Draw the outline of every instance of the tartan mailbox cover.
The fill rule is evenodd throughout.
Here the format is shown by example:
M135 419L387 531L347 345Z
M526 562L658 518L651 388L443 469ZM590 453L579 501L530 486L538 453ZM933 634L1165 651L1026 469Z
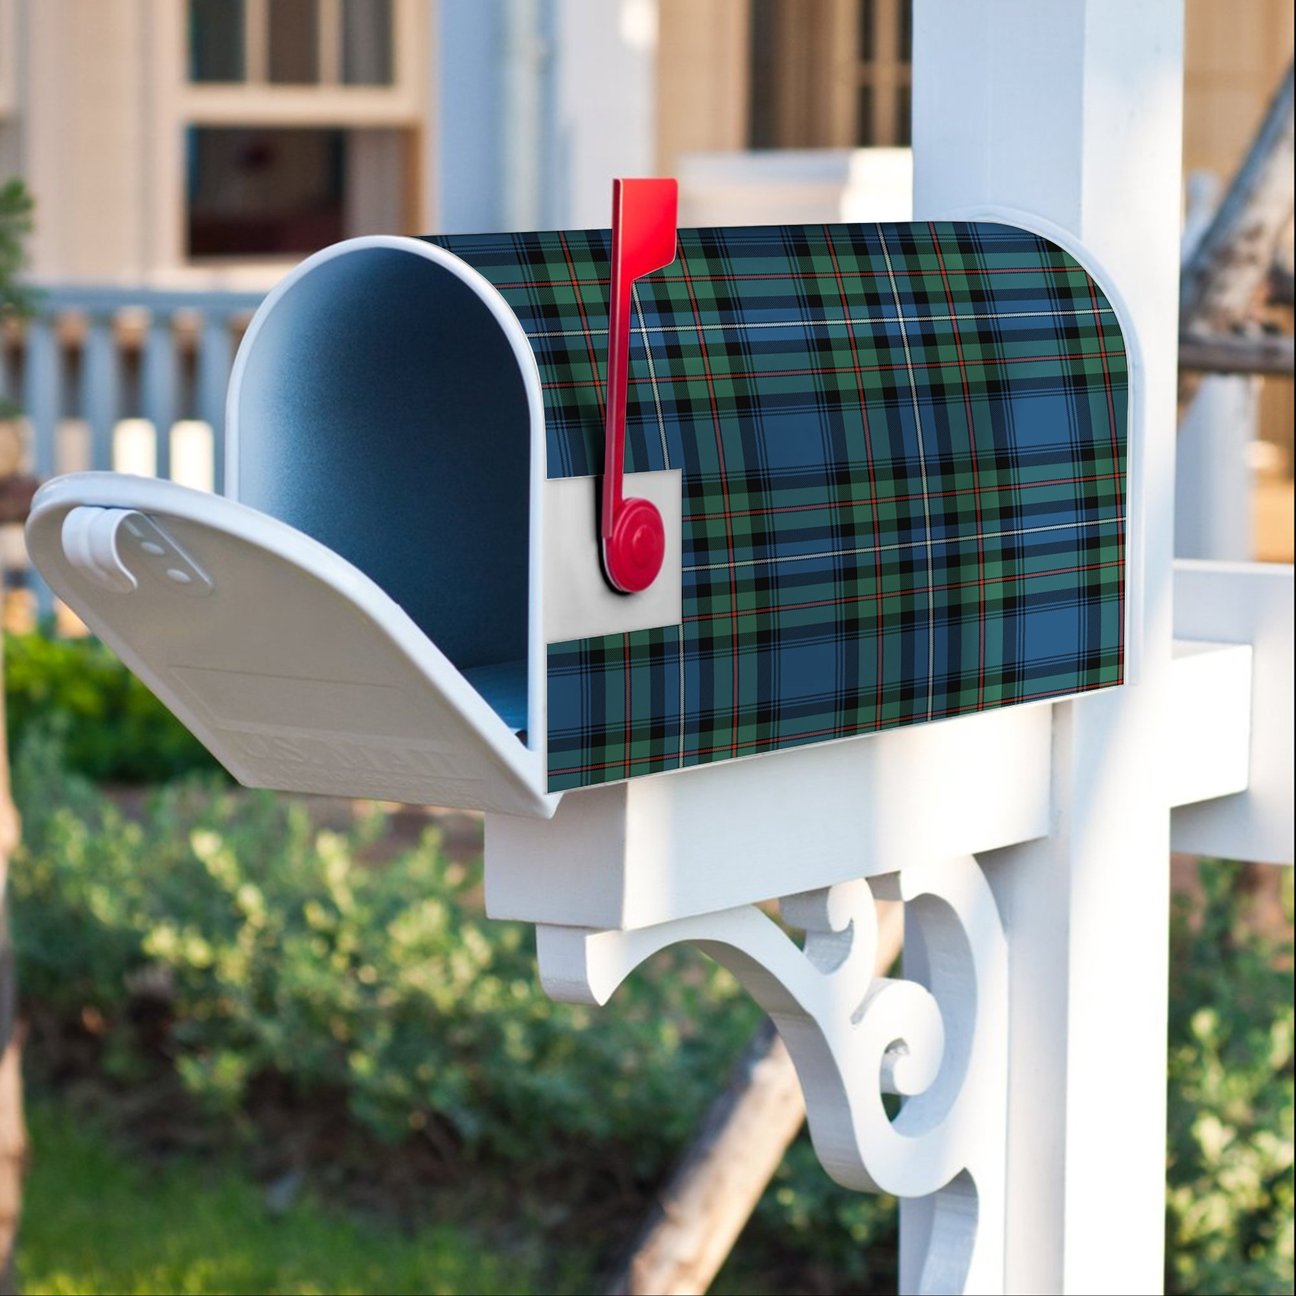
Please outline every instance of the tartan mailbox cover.
M1126 585L1128 362L1115 310L1093 278L1068 253L1034 233L995 222L835 225L680 230L674 262L638 280L631 312L624 466L627 492L650 483L667 525L662 575L644 595L612 593L598 568L596 483L603 472L611 237L606 230L351 241L313 257L259 311L237 360L230 398L230 482L238 503L103 474L56 481L39 498L30 529L34 556L51 583L246 783L549 814L555 793L1048 698L1122 683ZM143 515L222 595L203 604L191 598L170 615L186 623L184 644L171 644L164 607L145 633L134 628L130 600L89 579L111 559L80 560L67 539L74 512L90 532L110 528L108 513ZM260 544L263 566L309 570L310 638L272 608L247 577L233 590L217 570L225 546ZM400 718L430 689L464 729L452 742ZM279 628L258 647L228 628L229 616ZM273 595L274 608L299 598L290 582ZM346 659L315 661L329 638Z

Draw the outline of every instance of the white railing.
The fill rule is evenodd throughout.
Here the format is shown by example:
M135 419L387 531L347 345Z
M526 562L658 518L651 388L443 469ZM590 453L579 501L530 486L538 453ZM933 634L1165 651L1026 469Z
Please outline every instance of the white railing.
M26 431L25 466L39 479L75 470L116 470L170 478L198 488L221 491L224 484L224 406L227 381L236 345L261 297L255 293L174 291L62 285L40 289L36 314L5 338L0 354L0 393L21 408ZM52 600L41 582L33 581L40 615L52 611ZM19 552L10 557L16 566L24 560Z

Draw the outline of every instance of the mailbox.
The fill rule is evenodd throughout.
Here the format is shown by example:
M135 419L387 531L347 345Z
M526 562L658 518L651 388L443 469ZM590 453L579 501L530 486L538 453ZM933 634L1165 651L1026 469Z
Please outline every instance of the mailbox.
M28 529L30 554L54 590L133 668L243 783L548 816L567 791L1114 686L1122 683L1126 627L1127 358L1117 315L1099 283L1070 255L1036 233L997 223L920 223L679 230L661 212L638 234L618 208L616 244L608 230L349 240L309 257L266 298L247 332L230 378L226 499L120 474L78 474L50 481L37 496ZM643 573L619 580L611 570L609 526L638 507L623 554L642 559ZM666 256L642 252L670 224Z

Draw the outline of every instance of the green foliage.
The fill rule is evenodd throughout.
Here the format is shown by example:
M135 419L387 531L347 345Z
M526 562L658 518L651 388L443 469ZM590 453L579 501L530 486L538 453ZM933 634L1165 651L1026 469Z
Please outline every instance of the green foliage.
M630 981L606 1012L554 1004L539 990L528 929L481 918L478 870L446 861L433 833L378 868L370 864L386 827L379 817L343 833L318 831L299 802L247 793L210 778L160 789L134 818L64 768L57 742L32 725L15 762L15 789L24 818L24 844L12 867L21 986L29 1002L67 1022L103 1020L103 1065L123 1080L172 1066L197 1100L251 1132L248 1097L267 1076L301 1100L343 1098L360 1128L392 1145L439 1131L466 1164L527 1180L615 1165L645 1186L667 1169L756 1024L757 1012L726 973L691 953L669 954ZM1180 1293L1288 1291L1292 1272L1292 953L1257 935L1228 865L1203 868L1204 900L1175 916L1170 1035L1169 1288ZM793 1146L717 1288L874 1291L894 1284L894 1203L832 1186L803 1140ZM142 986L167 1002L167 1038L150 1052L130 1025Z
M91 638L50 638L41 634L5 635L4 678L10 751L19 750L32 726L52 727L61 735L68 767L92 779L124 783L160 782L194 770L219 770L213 758L108 648Z
M18 284L17 277L25 263L23 240L32 228L33 199L21 179L14 178L0 185L0 318L9 314L23 315L29 313L34 303L30 291Z
M27 1112L34 1157L26 1185L18 1264L23 1289L61 1296L106 1292L211 1294L233 1292L314 1294L364 1291L396 1293L509 1293L536 1290L536 1257L503 1258L486 1239L461 1222L428 1224L411 1237L379 1223L360 1223L323 1210L308 1197L272 1214L262 1193L230 1167L185 1161L150 1167L128 1158L92 1127L38 1102Z
M33 201L22 180L15 178L0 185L0 325L9 317L21 317L30 313L36 300L31 290L19 284L17 278L25 262L23 242L32 227ZM18 412L17 407L7 400L0 400L0 418L12 417Z
M434 832L378 869L360 859L381 825L376 821L349 835L315 830L300 803L210 785L170 787L154 794L138 821L128 819L86 784L62 772L56 745L39 739L25 744L15 765L15 794L24 814L24 844L11 872L22 993L70 1022L91 1011L116 1028L128 1020L133 986L165 985L173 1023L166 1049L188 1088L207 1105L237 1115L253 1080L273 1074L303 1093L343 1093L357 1122L393 1142L436 1121L449 1127L466 1152L537 1165L560 1156L577 1140L611 1149L637 1173L650 1174L683 1138L756 1022L756 1013L729 975L696 955L666 955L673 974L635 977L613 1013L552 1003L537 984L530 928L484 921L477 903L478 871L444 860ZM108 1059L127 1073L141 1062L127 1052ZM107 1038L129 1042L129 1031L109 1028Z
M784 1253L793 1248L797 1269L812 1268L816 1290L839 1292L895 1292L898 1281L897 1252L898 1212L896 1198L847 1190L830 1180L820 1165L805 1130L790 1148L758 1205L751 1225L719 1276L713 1290L751 1293L754 1259L750 1239L781 1239ZM786 1280L774 1290L788 1290Z
M1202 865L1203 898L1199 904L1181 903L1174 924L1169 1069L1168 1291L1187 1293L1290 1293L1293 1275L1293 982L1291 941L1281 945L1257 933L1238 882L1238 867L1215 861ZM1285 875L1287 919L1291 920L1291 872Z

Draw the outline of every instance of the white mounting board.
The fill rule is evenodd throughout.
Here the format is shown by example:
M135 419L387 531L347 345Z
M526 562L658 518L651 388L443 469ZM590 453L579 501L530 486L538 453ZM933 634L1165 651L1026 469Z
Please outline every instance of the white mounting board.
M1251 645L1253 654L1250 712L1249 785L1246 790L1177 808L1172 813L1172 843L1174 850L1246 861L1293 864L1293 739L1293 566L1287 565L1180 560L1175 563L1174 616L1176 637ZM1215 741L1214 733L1202 727L1195 742L1206 746Z
M486 899L489 916L563 925L631 929L884 873L916 863L941 861L1047 836L1050 827L1052 703L1041 702L567 793L556 816L544 824L493 814L486 820Z
M1249 644L1215 644L1198 641L1175 640L1170 675L1172 694L1165 765L1168 778L1170 806L1181 807L1245 791L1249 787L1253 650Z

